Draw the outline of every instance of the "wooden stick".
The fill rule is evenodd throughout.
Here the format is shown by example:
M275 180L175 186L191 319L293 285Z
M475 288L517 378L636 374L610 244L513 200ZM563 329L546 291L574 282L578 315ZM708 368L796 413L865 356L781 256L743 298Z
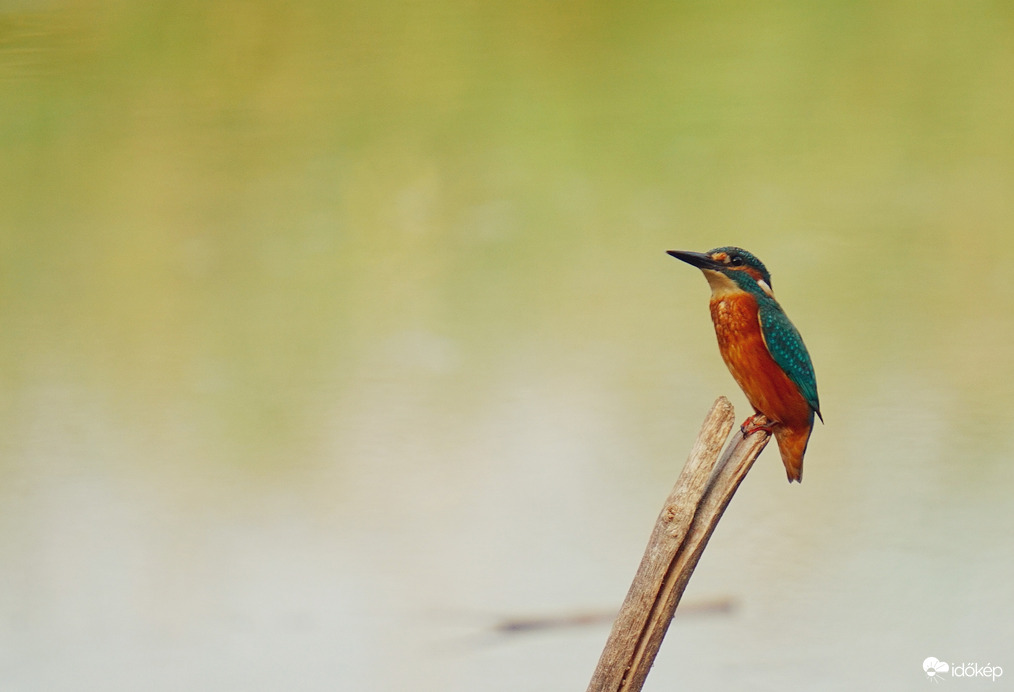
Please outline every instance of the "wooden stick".
M706 418L687 461L657 520L642 560L613 627L586 692L639 692L642 688L686 585L712 533L737 488L768 441L770 434L761 430L746 437L738 430L720 461L715 462L734 424L734 408L724 396L718 398Z
M615 621L617 614L617 609L607 611L593 610L559 614L506 617L492 624L490 628L493 632L506 635L523 634L536 631L604 624ZM729 597L718 597L712 599L680 604L681 616L705 616L731 613L736 607L736 601Z

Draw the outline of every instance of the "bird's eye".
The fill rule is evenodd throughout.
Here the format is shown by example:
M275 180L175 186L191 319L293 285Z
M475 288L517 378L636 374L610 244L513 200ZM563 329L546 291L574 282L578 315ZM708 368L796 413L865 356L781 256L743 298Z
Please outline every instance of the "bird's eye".
M743 258L736 256L734 256L729 259L728 263L732 266L741 266L743 263Z

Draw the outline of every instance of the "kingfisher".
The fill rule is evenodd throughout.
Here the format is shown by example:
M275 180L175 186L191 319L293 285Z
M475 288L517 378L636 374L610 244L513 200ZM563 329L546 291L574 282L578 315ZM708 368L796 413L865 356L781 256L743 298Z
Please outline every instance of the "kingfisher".
M789 482L801 482L803 460L816 415L822 421L814 371L809 354L800 335L775 298L771 286L771 276L763 263L751 253L738 247L725 246L703 253L684 251L668 251L669 255L701 269L711 288L710 310L722 358L756 413L741 426L745 435L762 429L775 435Z

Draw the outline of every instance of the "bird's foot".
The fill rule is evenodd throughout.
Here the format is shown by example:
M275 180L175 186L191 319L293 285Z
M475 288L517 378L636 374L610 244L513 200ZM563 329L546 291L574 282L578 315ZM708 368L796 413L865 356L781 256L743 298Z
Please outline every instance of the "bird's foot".
M741 427L741 432L745 437L758 431L764 431L771 434L778 423L769 419L762 414L758 413L745 420Z

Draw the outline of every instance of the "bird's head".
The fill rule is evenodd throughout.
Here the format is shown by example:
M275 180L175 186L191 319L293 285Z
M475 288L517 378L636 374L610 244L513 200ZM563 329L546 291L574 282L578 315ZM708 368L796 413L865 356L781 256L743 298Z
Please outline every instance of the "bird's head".
M668 254L702 270L710 285L714 295L739 291L754 293L759 291L773 299L770 274L762 262L751 253L738 247L727 246L713 249L705 253L671 250Z

